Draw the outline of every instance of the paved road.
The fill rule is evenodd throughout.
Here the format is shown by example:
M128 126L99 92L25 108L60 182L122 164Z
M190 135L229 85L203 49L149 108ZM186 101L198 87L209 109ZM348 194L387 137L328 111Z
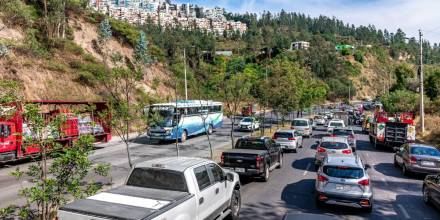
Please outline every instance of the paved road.
M113 186L118 186L123 183L130 170L128 164L125 146L122 142L114 142L105 144L98 144L97 148L91 156L91 160L96 163L100 162L112 164L111 171L111 178L97 179L104 183L113 182ZM19 181L8 174L17 168L24 169L33 162L20 161L16 163L4 165L0 165L0 208L13 204L23 204L24 200L17 196L20 187L30 185L26 180ZM130 148L132 159L134 163L158 157L172 156L176 156L175 142L161 144L150 141L147 137L143 136L133 141ZM179 143L180 156L205 157L210 157L209 147L206 135L200 135L189 139L184 143ZM225 118L222 128L217 129L210 137L212 144L214 150L227 145L231 143L230 134L231 122ZM242 132L236 131L233 135L237 138L249 134L248 132Z
M327 207L319 210L315 205L314 198L314 187L316 175L313 164L313 160L316 147L314 143L324 132L318 131L313 139L305 139L303 148L297 153L291 153L285 154L283 167L272 172L268 183L256 181L243 181L241 220L271 220L280 219L286 212L317 213L331 215L343 219L436 219L440 219L440 212L423 203L421 191L423 176L409 178L403 176L399 170L393 166L393 153L374 149L368 141L368 136L361 134L357 134L358 144L358 152L366 163L371 165L372 169L368 171L372 179L374 194L374 208L371 214L364 213L359 210L345 207Z

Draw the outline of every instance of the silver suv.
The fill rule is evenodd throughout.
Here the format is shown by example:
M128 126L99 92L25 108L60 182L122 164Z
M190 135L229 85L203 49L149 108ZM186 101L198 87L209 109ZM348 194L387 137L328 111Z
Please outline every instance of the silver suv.
M322 137L321 142L317 141L317 147L315 157L315 168L318 169L324 159L327 155L337 154L348 155L352 155L353 153L352 147L349 144L347 138L343 137Z
M368 212L371 212L373 207L373 193L370 178L366 170L371 167L367 164L364 166L360 158L355 155L330 155L325 158L322 165L317 172L317 177L315 185L316 195L316 201L318 208L325 204L340 205L364 209Z

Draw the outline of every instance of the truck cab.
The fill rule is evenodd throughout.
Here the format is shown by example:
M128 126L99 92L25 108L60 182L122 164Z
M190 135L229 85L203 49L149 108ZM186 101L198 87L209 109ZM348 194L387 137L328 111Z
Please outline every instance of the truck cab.
M1 123L0 121L0 161L6 161L11 160L15 158L16 153L15 148L16 150L16 139L14 135L16 132L15 124L11 122L6 121L2 121Z

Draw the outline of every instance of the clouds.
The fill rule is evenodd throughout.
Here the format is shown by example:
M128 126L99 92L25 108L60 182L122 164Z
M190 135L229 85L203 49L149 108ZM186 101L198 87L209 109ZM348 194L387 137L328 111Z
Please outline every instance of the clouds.
M264 11L278 12L282 9L289 11L301 12L313 16L325 15L330 17L334 16L346 22L358 25L365 25L372 24L381 29L385 28L394 33L397 28L401 28L407 33L409 37L415 37L420 27L425 33L425 37L432 42L440 42L440 0L216 0L179 0L179 2L187 2L199 4L212 7L217 5L233 12L251 12L260 13Z

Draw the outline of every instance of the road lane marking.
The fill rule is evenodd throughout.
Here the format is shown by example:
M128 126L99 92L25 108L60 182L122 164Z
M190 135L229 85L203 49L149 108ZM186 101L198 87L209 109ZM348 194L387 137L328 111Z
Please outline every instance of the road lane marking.
M304 170L303 176L306 176L311 165L311 163L308 163L308 164L305 171Z
M397 205L400 210L403 214L406 219L410 219L410 217L408 213L404 207L402 206L404 205L399 204Z
M386 178L381 177L382 182L387 186L389 186L388 182L384 179Z

